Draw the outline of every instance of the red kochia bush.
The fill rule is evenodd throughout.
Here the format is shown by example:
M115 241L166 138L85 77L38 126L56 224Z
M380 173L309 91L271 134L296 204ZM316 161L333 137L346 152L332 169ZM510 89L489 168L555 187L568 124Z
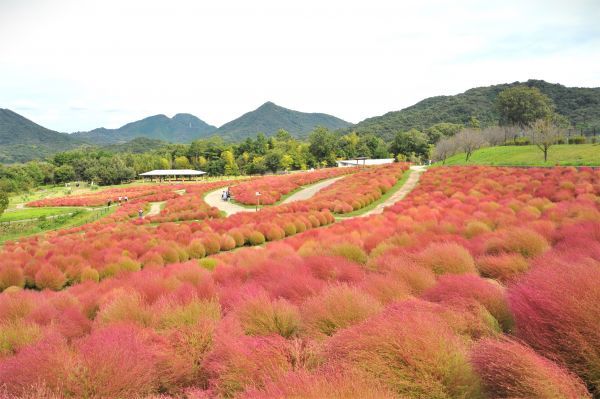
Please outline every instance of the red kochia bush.
M470 365L465 345L443 318L430 310L426 303L409 301L399 303L390 307L380 315L371 318L360 324L341 331L331 338L326 351L330 359L335 359L343 367L358 369L377 382L397 393L399 397L430 398L481 398L478 379Z
M260 388L266 383L279 377L292 370L285 339L277 335L265 337L234 337L224 333L216 341L214 349L209 353L203 365L208 373L210 386L220 397L231 397L249 387Z
M549 360L542 357L529 348L516 342L508 340L482 339L472 350L471 359L477 372L481 377L485 392L489 397L500 398L528 398L551 399L561 398L568 399L572 398L582 399L591 397L582 381L578 378Z
M565 262L547 260L549 264L535 267L514 286L509 289L508 298L516 323L516 335L546 357L557 360L581 377L594 392L600 392L600 329L598 323L600 316L600 263L589 259L578 259L573 255L568 255Z
M452 273L456 274L476 272L475 263L469 251L460 245L455 243L434 243L430 245L418 255L418 260L420 264L431 269L434 273L439 274Z
M134 326L122 325L114 325L94 332L77 343L81 367L77 370L78 378L73 390L77 397L132 397L151 393L157 390L159 353L152 337L148 332Z
M35 278L35 284L37 288L42 289L48 288L54 290L60 290L64 286L66 282L66 278L63 272L62 272L57 268L53 266L49 265L45 265L36 273Z
M424 293L423 298L435 302L451 302L457 299L473 299L482 304L496 319L502 327L504 331L510 331L513 325L513 319L508 307L503 287L496 283L481 278L477 275L471 274L465 274L463 275L445 275L440 277L437 284Z
M389 399L398 398L393 393L368 377L356 372L330 369L320 369L312 373L302 370L288 374L279 380L268 384L262 390L252 390L241 396L246 399L286 399L290 398L315 399L346 399L350 398Z

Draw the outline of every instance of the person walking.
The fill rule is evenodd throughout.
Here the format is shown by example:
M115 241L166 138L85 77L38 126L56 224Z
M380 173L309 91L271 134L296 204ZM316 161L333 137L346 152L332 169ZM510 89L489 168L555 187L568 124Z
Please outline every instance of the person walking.
M108 199L107 204L108 207L110 207L112 203L112 199Z
M227 201L227 193L228 192L224 191L223 190L222 195L221 197L223 201Z
M140 220L143 219L143 209L139 209L138 212L138 217Z

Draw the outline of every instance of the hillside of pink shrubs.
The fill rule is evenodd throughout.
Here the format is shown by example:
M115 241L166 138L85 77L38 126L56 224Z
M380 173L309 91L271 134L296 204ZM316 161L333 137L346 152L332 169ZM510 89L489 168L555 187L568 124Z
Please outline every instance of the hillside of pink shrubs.
M306 227L331 220L331 212L309 209L306 214L277 212L277 207L266 210L272 226L267 230L262 219L220 218L191 223L150 225L133 223L93 224L83 229L7 244L0 256L0 375L0 381L5 397L54 398L600 398L600 170L561 168L526 169L483 167L451 167L428 170L411 194L379 215L347 220L323 228L292 232L291 226ZM279 239L262 246L217 253L222 247L248 241L263 242L270 230Z
M127 196L130 201L134 199L143 199L148 202L164 201L171 198L175 198L179 195L173 191L186 188L188 186L183 184L171 185L160 184L162 185L145 185L126 187L119 187L99 190L94 192L84 194L62 197L50 198L29 202L26 206L33 207L77 206L84 206L89 207L106 205L109 199L114 203L121 197Z
M230 191L235 201L242 204L251 205L257 205L257 199L256 192L260 192L260 203L263 205L271 205L277 202L285 195L300 188L305 185L316 183L319 181L354 173L360 169L354 168L327 168L313 171L306 171L293 173L285 175L269 176L240 183L231 187Z

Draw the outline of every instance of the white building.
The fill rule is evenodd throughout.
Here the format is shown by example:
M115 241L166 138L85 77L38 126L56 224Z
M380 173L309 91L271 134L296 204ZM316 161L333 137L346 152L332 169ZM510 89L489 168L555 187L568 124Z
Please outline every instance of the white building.
M191 180L192 177L197 177L206 174L206 172L197 170L181 169L174 169L170 170L154 170L147 172L139 174L139 176L144 177L149 177L152 181L154 177L160 180L166 180L172 177L172 178L177 179L177 177L181 177L182 181L186 176Z
M390 164L394 162L394 158L382 159L355 158L354 159L342 160L337 160L337 166L340 167L363 166L372 166L379 165Z

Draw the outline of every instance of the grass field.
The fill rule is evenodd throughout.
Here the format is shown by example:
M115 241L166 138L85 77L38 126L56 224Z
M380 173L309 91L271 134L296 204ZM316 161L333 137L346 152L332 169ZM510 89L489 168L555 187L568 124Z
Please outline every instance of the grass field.
M17 221L19 220L32 219L57 215L75 212L77 208L28 208L24 209L20 209L11 211L4 212L0 217L0 222Z
M580 145L555 145L550 148L548 154L548 161L544 163L543 156L543 152L535 146L531 145L527 146L503 146L484 148L474 152L468 162L465 162L465 154L457 154L447 159L444 165L486 165L509 166L553 166L557 165L568 166L600 166L600 144L582 144ZM443 165L439 161L436 165Z

